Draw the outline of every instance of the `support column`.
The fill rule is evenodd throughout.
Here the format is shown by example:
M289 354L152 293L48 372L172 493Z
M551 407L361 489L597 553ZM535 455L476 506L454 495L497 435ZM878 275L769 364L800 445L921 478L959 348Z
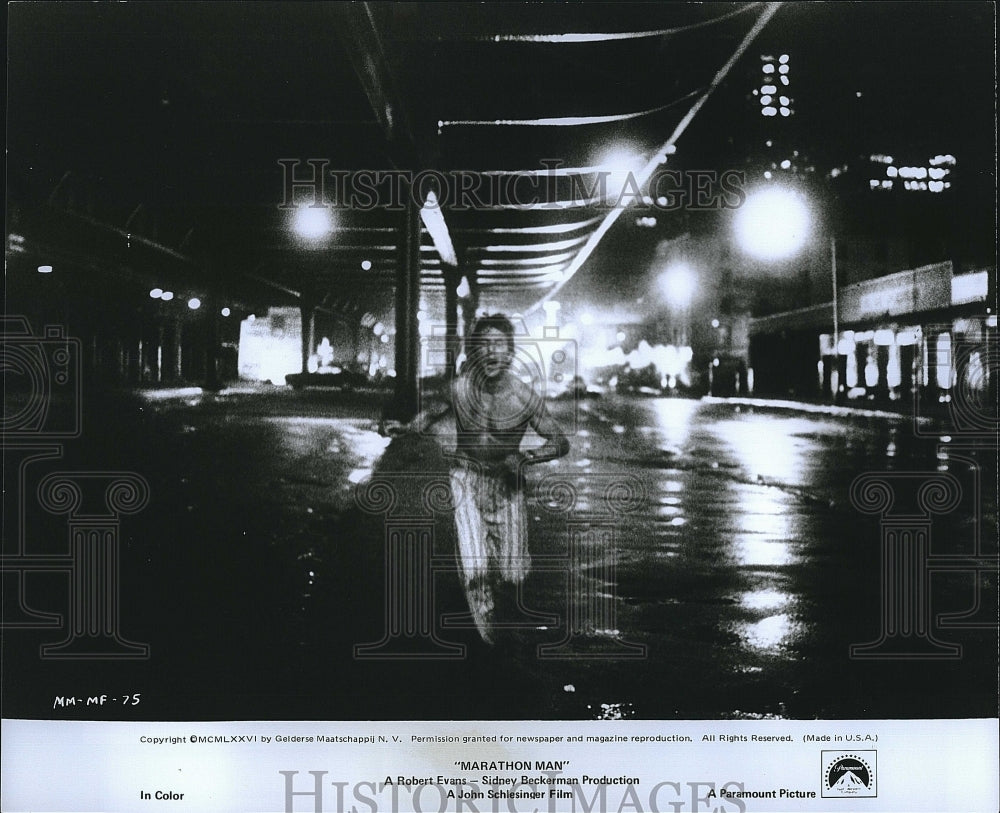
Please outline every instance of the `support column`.
M315 322L316 310L313 297L303 292L300 302L301 324L301 370L303 374L308 373L308 361L315 348Z
M453 378L455 371L455 362L459 352L458 327L458 294L457 290L461 277L458 268L442 265L445 282L445 308L446 330L446 356L448 363L447 373L448 379Z
M875 390L876 398L883 401L888 400L890 389L888 384L889 346L877 345L875 349L878 374L878 379Z
M175 353L174 358L175 366L173 375L175 381L183 381L184 377L183 364L183 329L181 319L178 317L174 319L174 349Z
M219 362L220 338L220 327L219 320L221 315L217 299L213 296L208 296L204 304L205 310L205 374L204 389L216 391L222 389L222 383L218 368Z
M405 217L400 234L395 293L395 314L396 328L395 351L395 395L390 410L392 418L407 421L417 412L417 390L419 342L417 314L419 306L420 276L420 219L418 205L412 198L411 190L407 188Z

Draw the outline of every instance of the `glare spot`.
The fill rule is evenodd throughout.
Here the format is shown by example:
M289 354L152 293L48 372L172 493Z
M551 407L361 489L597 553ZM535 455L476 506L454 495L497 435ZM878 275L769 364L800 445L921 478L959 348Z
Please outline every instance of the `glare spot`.
M293 228L298 235L308 240L317 240L328 234L333 228L331 213L327 207L303 206L296 208L293 223Z
M804 244L809 230L809 211L801 195L791 190L780 188L766 188L751 194L737 212L736 221L737 238L745 250L764 259L777 259L791 255Z
M739 633L746 644L755 649L764 650L777 648L789 638L795 628L788 614L780 614L765 618L755 623L743 625L739 628Z
M789 594L773 590L758 590L743 593L740 598L740 604L747 609L756 610L771 610L781 608L792 600Z
M796 558L786 542L770 541L750 535L734 541L733 549L734 557L739 564L747 566L766 567L785 566L793 563Z

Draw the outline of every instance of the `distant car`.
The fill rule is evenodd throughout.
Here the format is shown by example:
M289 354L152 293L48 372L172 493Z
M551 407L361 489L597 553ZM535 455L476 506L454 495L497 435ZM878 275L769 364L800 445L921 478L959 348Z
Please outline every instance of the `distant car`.
M374 382L370 381L368 377L361 373L349 370L343 370L337 373L298 373L286 375L286 384L296 389L301 389L307 387L316 387L346 389L354 389L366 386L371 386Z
M579 375L575 375L563 389L557 386L550 387L550 397L563 400L568 399L572 399L577 400L585 398L593 398L600 397L602 393L602 389L596 386L588 385L585 379Z

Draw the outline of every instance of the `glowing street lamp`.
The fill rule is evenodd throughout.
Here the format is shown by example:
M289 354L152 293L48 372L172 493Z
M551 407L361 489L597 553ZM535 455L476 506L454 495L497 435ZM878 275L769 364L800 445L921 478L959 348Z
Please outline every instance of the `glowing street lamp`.
M601 156L598 164L599 180L603 174L606 200L619 203L623 200L631 201L631 198L640 194L636 179L636 173L640 172L646 160L630 148L623 146L619 146L608 149ZM625 190L628 184L630 189Z
M296 234L308 241L318 241L330 233L333 228L333 222L331 214L327 207L301 206L295 209L292 226Z
M660 278L661 289L668 303L679 309L685 308L689 305L694 293L696 283L694 274L686 263L677 263L668 267Z
M804 245L810 230L810 212L803 196L791 190L779 187L773 187L751 193L737 212L735 222L737 241L748 252L764 260L777 260L791 256Z
M795 191L779 187L771 187L750 194L736 214L735 226L737 239L743 249L762 259L773 260L787 258L803 247L811 227L811 218L809 208L803 195ZM833 346L839 354L839 329L838 286L835 236L830 237L833 333Z

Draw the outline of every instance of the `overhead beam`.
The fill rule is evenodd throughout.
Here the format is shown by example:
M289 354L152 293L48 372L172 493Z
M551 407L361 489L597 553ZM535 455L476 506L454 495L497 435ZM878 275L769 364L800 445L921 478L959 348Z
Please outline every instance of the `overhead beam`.
M781 6L781 2L772 2L767 4L737 48L716 74L707 88L697 99L669 136L634 179L641 189L660 165L660 157L668 154L677 141L717 87L723 82L731 70ZM535 311L557 294L589 258L607 232L628 207L620 206L611 209L574 258L565 272L562 280L526 310L525 314Z

